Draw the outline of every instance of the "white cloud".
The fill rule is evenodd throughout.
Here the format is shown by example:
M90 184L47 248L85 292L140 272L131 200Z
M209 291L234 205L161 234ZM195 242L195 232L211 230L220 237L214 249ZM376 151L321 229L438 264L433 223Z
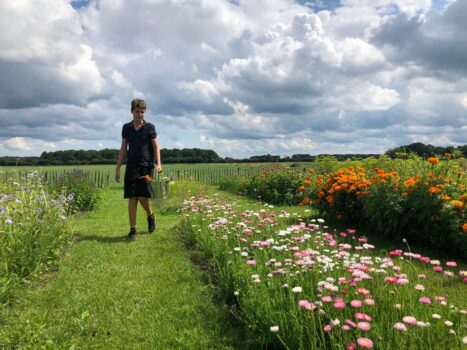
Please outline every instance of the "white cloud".
M18 139L12 143L18 153L37 154L44 150L70 148L119 147L121 124L130 120L129 103L133 97L144 97L148 103L147 120L155 121L162 147L211 147L223 155L246 156L261 153L288 154L380 151L426 137L453 144L466 143L467 133L455 132L466 127L467 89L467 52L465 12L467 8L463 0L452 1L449 5L430 11L431 0L343 0L332 10L305 7L291 0L226 1L210 0L92 1L76 11L64 0L45 1L7 0L0 3L0 129L1 154L13 152L5 146L7 140Z

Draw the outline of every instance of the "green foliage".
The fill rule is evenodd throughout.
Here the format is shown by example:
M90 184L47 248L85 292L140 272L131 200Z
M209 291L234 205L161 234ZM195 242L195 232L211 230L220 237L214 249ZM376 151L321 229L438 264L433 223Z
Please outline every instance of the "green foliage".
M244 177L236 176L223 179L220 184L220 189L244 195L248 197L266 202L272 204L283 204L296 205L300 202L300 198L296 196L297 190L302 182L302 173L277 167L272 167L271 169L258 175L253 175L249 177Z
M74 213L78 211L90 211L94 209L99 200L99 193L90 177L88 172L78 169L74 169L70 171L62 173L61 175L53 185L53 190L57 193L59 193L67 198L70 202L68 209L68 213Z
M16 283L35 271L43 264L47 264L57 258L62 247L71 241L71 237L66 215L68 208L69 201L63 196L58 197L47 193L37 177L30 177L26 179L16 179L18 181L0 182L0 262L0 302L4 302L8 297L11 289Z

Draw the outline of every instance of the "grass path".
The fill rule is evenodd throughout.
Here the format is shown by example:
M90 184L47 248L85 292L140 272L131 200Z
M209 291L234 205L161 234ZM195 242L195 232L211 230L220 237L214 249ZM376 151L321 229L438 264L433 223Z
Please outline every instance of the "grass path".
M177 214L158 215L158 230L153 234L147 234L145 216L141 206L138 212L138 228L143 231L134 242L128 243L125 238L127 231L126 201L121 198L121 189L111 189L104 192L104 198L96 211L73 222L73 229L80 239L59 262L59 271L34 282L31 287L24 290L16 298L16 304L0 312L0 349L222 349L243 348L238 342L241 338L228 323L226 306L213 302L213 288L206 282L206 276L191 263L187 249L172 228L180 220Z

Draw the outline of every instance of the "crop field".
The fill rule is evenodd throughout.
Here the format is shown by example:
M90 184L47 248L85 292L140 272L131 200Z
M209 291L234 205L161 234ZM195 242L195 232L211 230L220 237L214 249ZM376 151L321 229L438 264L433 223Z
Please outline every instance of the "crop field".
M467 183L464 160L446 155L427 159L368 159L361 161L338 162L328 159L318 162L295 164L194 164L166 165L158 181L168 183L168 192L151 200L159 226L154 234L147 233L145 212L139 209L136 240L130 243L126 238L128 226L126 201L122 199L122 184L113 180L114 165L97 166L25 168L0 168L0 299L3 306L0 316L0 349L102 349L106 348L131 349L175 348L204 349L463 349L467 341L467 255L467 222L466 217Z

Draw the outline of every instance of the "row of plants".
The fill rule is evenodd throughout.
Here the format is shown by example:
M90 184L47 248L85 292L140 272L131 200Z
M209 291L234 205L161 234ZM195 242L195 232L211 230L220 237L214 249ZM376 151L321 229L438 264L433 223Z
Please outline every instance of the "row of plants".
M338 232L327 227L322 219L303 220L299 215L265 205L255 208L247 208L217 196L198 196L185 201L182 210L182 231L195 246L205 254L216 275L215 280L226 301L232 305L232 311L244 326L251 348L294 349L358 349L362 348L389 349L458 349L467 343L466 331L465 287L467 272L459 269L455 261L442 262L404 249L378 253L373 245L351 228Z
M453 160L451 156L447 155L441 158L431 157L428 161L415 156L408 160L383 158L349 162L344 167L339 163L328 160L317 164L306 172L292 172L276 169L251 178L225 178L220 188L257 199L257 193L269 203L276 204L305 205L317 208L326 219L337 220L344 224L361 225L369 232L375 235L399 241L403 238L414 244L428 246L459 257L467 258L467 227L466 220L467 178L463 169L465 160Z
M6 303L13 289L20 281L46 266L48 266L58 258L63 248L71 242L72 236L69 221L69 216L79 211L92 210L98 201L98 194L86 176L78 173L68 174L55 183L53 187L46 187L37 172L33 172L26 175L9 178L0 182L0 303Z

